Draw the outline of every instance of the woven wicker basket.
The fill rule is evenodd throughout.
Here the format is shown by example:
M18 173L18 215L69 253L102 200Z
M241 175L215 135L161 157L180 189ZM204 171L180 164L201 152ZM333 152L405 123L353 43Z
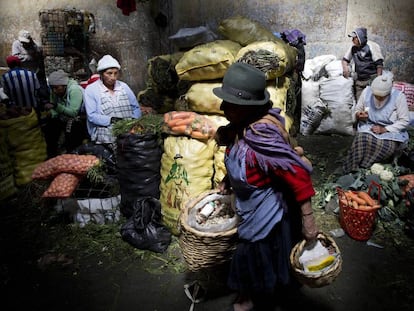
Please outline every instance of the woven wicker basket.
M212 190L203 193L186 203L180 215L180 223L181 227L179 239L179 244L184 258L188 266L191 271L197 271L204 268L208 268L225 263L230 260L236 246L237 238L237 228L235 227L229 230L220 232L201 232L188 225L188 220L189 210L195 206L199 202L208 196L219 193L217 190Z
M376 222L377 208L370 211L362 210L355 209L345 196L344 190L338 187L337 190L339 202L340 211L339 220L341 226L350 237L356 240L361 241L365 241L369 239L372 235ZM380 185L372 181L369 187L368 194L370 197L373 189L375 186L377 189L378 198L377 201L380 202L381 189L381 185Z
M302 266L299 261L299 258L303 251L306 241L307 240L303 240L295 245L291 252L290 257L290 261L293 273L296 278L300 283L308 286L312 288L317 288L325 286L331 284L338 276L342 270L342 259L340 251L337 245L333 239L323 233L319 233L318 238L325 247L332 253L336 254L336 259L330 266L318 273L313 272L309 273L305 272Z

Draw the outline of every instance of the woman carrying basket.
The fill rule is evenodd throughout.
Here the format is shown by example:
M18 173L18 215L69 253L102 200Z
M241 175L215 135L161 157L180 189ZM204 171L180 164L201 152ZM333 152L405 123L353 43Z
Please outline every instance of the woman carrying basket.
M240 294L230 310L260 310L270 303L270 299L279 286L289 285L291 281L289 255L293 246L303 238L301 232L306 240L310 242L315 241L318 233L311 205L311 197L315 194L310 175L312 168L295 150L289 143L289 136L284 127L284 119L279 115L280 110L272 107L269 94L266 89L265 73L252 66L244 63L234 63L227 71L223 79L222 87L213 89L214 94L223 100L221 108L229 122L227 126L218 128L216 139L219 145L227 145L225 159L227 175L219 186L221 193L234 192L236 197L236 210L241 220L238 226L239 241L231 262L228 280L228 286Z

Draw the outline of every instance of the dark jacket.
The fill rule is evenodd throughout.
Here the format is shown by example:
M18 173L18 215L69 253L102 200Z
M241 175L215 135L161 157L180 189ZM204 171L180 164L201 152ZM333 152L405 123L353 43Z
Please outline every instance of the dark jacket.
M374 61L372 52L371 45L377 43L369 42L367 36L367 28L358 28L353 32L355 32L360 42L360 46L352 46L351 51L352 58L355 64L355 70L357 74L359 80L370 80L371 76L377 74L377 66L383 66L383 59L381 58ZM349 62L350 60L344 59Z

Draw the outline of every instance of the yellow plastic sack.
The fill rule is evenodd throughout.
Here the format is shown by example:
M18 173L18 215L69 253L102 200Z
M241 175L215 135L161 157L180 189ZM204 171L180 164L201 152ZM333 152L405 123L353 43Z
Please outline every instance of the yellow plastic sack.
M220 110L222 99L218 98L213 92L213 89L217 87L221 87L222 83L212 83L206 82L204 83L197 83L193 84L187 92L185 98L187 101L189 110L201 113L224 115L222 110Z
M268 81L266 88L270 95L270 99L273 103L272 107L275 108L279 108L283 111L285 112L286 110L287 92L289 88L289 83L290 85L289 79L284 77L280 77L277 81Z
M17 192L17 188L15 187L13 171L13 164L10 158L7 145L6 136L6 130L1 128L0 129L0 201L5 199L13 195Z
M202 141L182 136L169 136L164 141L164 152L161 159L161 166L160 199L163 222L173 235L179 235L179 216L184 204L188 199L212 188L212 180L214 172L213 167L214 146L215 144L214 140Z
M294 70L297 62L297 50L293 47L281 41L261 41L252 43L240 49L236 57L236 61L242 60L262 70L265 74L268 81L284 75Z
M180 80L200 81L203 80L212 80L222 78L228 67L235 61L235 57L240 49L241 47L238 43L228 40L218 40L200 45L184 53L182 57L175 67L178 76Z
M242 16L236 16L223 20L218 27L218 32L228 39L239 43L240 45L245 46L254 42L259 41L275 41L284 42L281 39L276 37L273 33L258 22L254 21Z
M45 160L47 156L46 149L46 144L42 133L38 123L38 119L35 111L33 110L28 116L22 116L5 120L0 120L0 128L5 130L7 137L7 147L10 158L13 159L13 164L15 184L19 186L29 183L32 179L31 176L34 169L37 165Z
M227 172L224 161L225 150L226 148L227 147L223 146L214 145L214 153L213 164L214 170L213 185L213 189L216 189L218 185L223 179ZM205 116L208 118L217 125L216 128L227 125L229 122L224 116L214 115L208 115L210 116Z
M281 109L280 113L285 119L285 127L288 133L292 126L293 122L293 118L286 114L287 96L290 85L290 80L286 77L281 77L276 79L276 81L269 81L266 88L270 95L270 99L273 103L272 107Z

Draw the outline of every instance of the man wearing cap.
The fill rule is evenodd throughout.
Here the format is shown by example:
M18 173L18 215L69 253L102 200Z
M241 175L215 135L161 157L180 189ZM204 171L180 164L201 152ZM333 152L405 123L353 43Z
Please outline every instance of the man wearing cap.
M98 62L97 69L100 79L87 86L85 90L85 106L86 110L88 131L92 141L98 144L103 144L115 150L115 138L112 133L112 125L116 122L122 119L140 118L141 114L140 106L135 95L128 85L118 79L121 67L118 61L110 55L104 55Z
M351 34L347 35L352 38L353 45L346 52L342 59L343 74L345 78L350 77L350 73L349 64L353 61L355 66L356 78L354 85L354 94L357 101L361 93L364 88L371 83L374 78L382 74L384 58L382 54L380 46L375 42L368 40L367 32L366 28L360 27L362 28L356 28Z
M406 97L404 93L392 87L393 83L393 76L391 72L386 71L382 75L375 78L370 86L367 86L363 91L356 105L354 117L357 122L357 133L349 150L343 168L345 173L356 171L360 168L369 168L375 163L380 163L392 159L396 152L406 147L409 139L407 128L409 124L409 112Z
M64 143L65 150L61 150L68 153L72 151L81 144L86 137L86 124L80 117L80 112L83 102L83 88L78 84L76 80L69 78L68 74L62 70L58 70L51 73L48 78L48 82L52 91L50 98L50 102L44 105L44 109L48 112L44 128L43 127L47 148L48 159L59 155L59 139L63 133L65 138Z
M21 61L23 66L35 72L39 71L39 63L42 58L42 52L41 48L37 45L31 36L30 32L26 30L21 30L18 35L18 39L12 43L12 55L17 56Z
M47 101L50 95L47 83L42 49L33 39L29 31L25 30L21 30L18 35L18 39L12 43L12 51L11 55L13 55L19 58L21 62L21 67L35 72L38 78L40 84L39 95L40 99L43 103Z
M288 135L284 127L284 119L280 115L280 109L273 108L269 93L266 89L265 74L257 68L245 63L236 62L229 67L223 79L222 86L213 90L214 94L223 100L220 108L230 123L218 129L216 136L217 144L226 146L225 159L227 174L219 188L221 193L234 192L236 211L240 218L238 229L239 240L231 262L227 285L239 295L230 310L267 310L277 286L289 285L290 279L289 253L294 244L304 238L310 242L315 240L318 232L312 212L311 197L315 194L310 175L312 167L299 156L288 142Z
M39 115L38 93L40 85L36 74L29 70L21 68L21 62L18 57L10 55L5 59L10 70L2 75L1 83L5 94L8 96L9 101L7 105L13 116L13 110L15 117L19 116L18 110L19 111L25 110L30 113L34 108Z

